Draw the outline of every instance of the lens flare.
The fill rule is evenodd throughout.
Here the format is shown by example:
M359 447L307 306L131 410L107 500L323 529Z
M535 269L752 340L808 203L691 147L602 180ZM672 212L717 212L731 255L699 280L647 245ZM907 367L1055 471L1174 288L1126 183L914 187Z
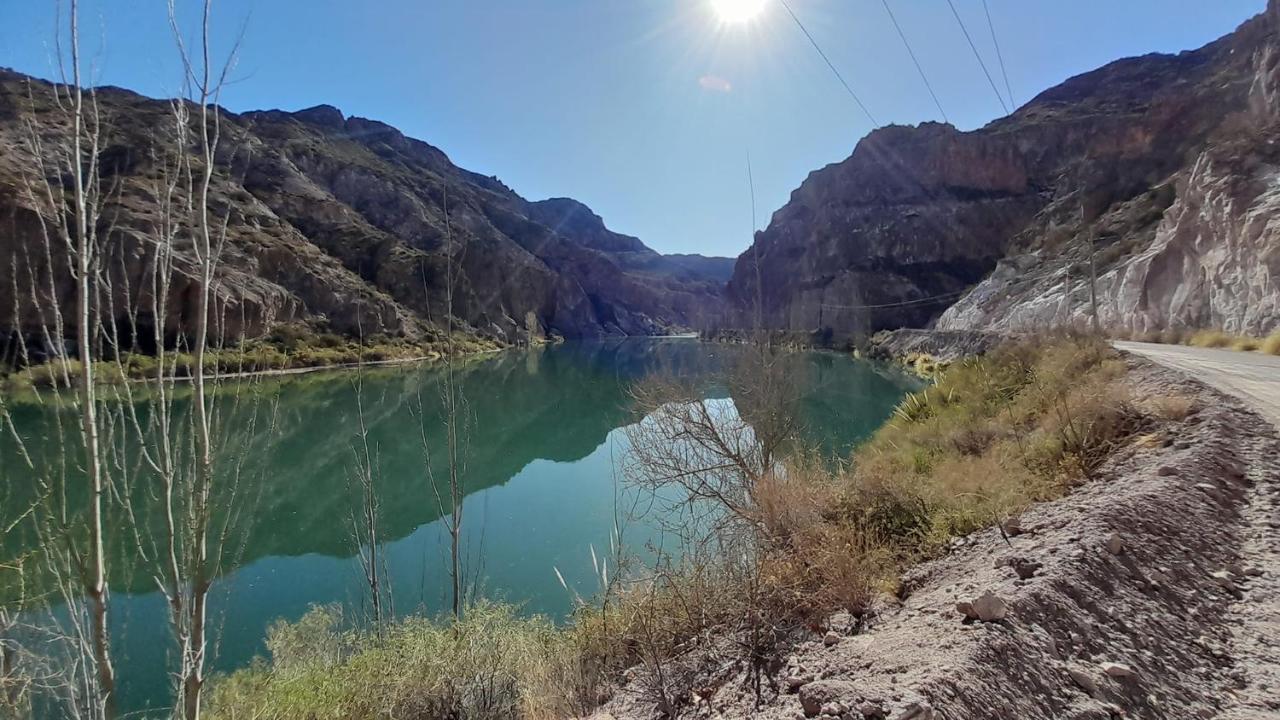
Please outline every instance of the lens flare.
M722 21L729 23L744 23L756 17L764 8L768 0L711 0L712 6Z

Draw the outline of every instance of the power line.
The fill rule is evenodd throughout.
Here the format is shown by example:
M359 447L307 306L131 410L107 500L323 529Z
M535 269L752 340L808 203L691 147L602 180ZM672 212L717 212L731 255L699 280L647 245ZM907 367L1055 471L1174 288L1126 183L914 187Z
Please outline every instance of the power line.
M954 292L899 302L867 305L838 305L822 303L821 307L830 309L855 310L892 308L932 303L947 299L956 298L966 294L968 289Z
M888 0L882 0L882 3L890 18L922 80L941 115L944 122L950 122L921 66L909 42L890 7Z
M1013 96L1009 79L992 19L987 0L983 0L983 6L992 39L1000 66L1009 102L1012 107L1017 108L1016 103Z
M1009 113L1009 108L997 87L985 63L982 58L952 0L947 0L948 4L964 35L975 57L978 61L992 89L995 93L1002 107L1006 113Z
M793 20L834 74L854 101L874 126L880 125L825 53L814 38L791 8L787 0L779 0Z

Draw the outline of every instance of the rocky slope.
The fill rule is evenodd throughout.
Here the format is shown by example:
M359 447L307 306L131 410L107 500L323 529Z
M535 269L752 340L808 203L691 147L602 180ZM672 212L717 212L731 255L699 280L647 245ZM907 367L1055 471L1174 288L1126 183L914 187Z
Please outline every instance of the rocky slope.
M379 122L344 115L334 107L322 106L298 112L221 113L221 144L216 163L212 202L216 215L228 215L227 240L217 284L227 335L258 334L281 322L301 321L346 335L429 336L444 321L446 257L452 256L461 268L454 315L473 332L502 341L517 341L531 330L573 337L656 333L701 325L705 316L718 312L729 259L658 255L635 238L614 233L589 208L569 199L528 202L497 180L457 168L442 151ZM67 138L47 83L0 69L0 258L0 333L38 336L39 308L70 301L68 282L55 281L50 291L41 243L41 218L49 213L25 188L44 186L29 138L28 121L35 121L47 157ZM145 294L148 258L159 223L158 192L166 160L165 131L173 126L169 104L115 88L101 88L96 95L104 126L100 171L113 190L104 213L114 308L135 307ZM191 325L186 302L195 284L179 232L178 278L170 292L165 328L170 336ZM144 329L158 321L142 314Z
M728 294L741 319L754 303L758 262L766 324L776 328L856 334L903 326L1020 331L1081 321L1088 315L1089 258L1096 264L1099 316L1107 326L1141 330L1171 327L1215 327L1262 334L1280 326L1280 197L1280 3L1272 0L1266 11L1223 38L1193 52L1123 59L1049 89L1009 116L969 133L938 123L878 129L862 140L848 159L812 173L738 261Z
M847 615L832 617L829 630L797 645L757 705L744 671L731 665L715 684L699 691L703 700L689 716L716 718L891 720L1030 718L1102 720L1109 718L1272 718L1280 714L1275 688L1280 609L1280 468L1272 461L1280 447L1274 427L1235 401L1173 372L1135 359L1130 377L1140 397L1183 396L1194 400L1193 411L1182 419L1170 418L1142 439L1117 452L1100 470L1099 477L1058 500L1032 506L1006 534L992 528L954 541L950 553L907 572L901 599L888 601L873 618L854 629ZM651 707L626 686L595 720L655 717ZM966 619L958 606L989 593L1000 600L982 602L985 619Z

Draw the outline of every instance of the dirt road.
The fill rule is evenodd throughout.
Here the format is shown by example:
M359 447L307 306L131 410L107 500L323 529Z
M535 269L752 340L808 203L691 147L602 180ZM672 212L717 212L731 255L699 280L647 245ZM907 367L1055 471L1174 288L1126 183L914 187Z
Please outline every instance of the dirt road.
M1240 687L1228 695L1233 700L1221 717L1227 720L1280 717L1280 702L1275 699L1280 683L1280 486L1276 485L1278 457L1265 453L1256 457L1241 457L1253 482L1240 515L1245 522L1241 560L1259 575L1247 597L1234 604L1227 615L1232 637L1228 652L1239 672ZM1118 342L1115 346L1185 374L1237 398L1280 429L1280 357L1245 352L1142 343Z
M1157 363L1183 372L1195 379L1228 394L1235 396L1280 428L1280 357L1259 353L1189 347L1185 346L1128 342L1115 342L1117 348L1148 358Z

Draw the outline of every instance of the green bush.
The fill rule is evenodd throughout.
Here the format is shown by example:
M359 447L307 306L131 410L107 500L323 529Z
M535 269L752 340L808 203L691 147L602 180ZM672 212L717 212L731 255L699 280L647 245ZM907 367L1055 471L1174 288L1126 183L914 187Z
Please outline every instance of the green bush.
M577 654L572 634L559 631L543 617L521 617L513 606L481 604L468 608L461 621L413 618L382 628L379 633L344 630L341 613L336 608L314 608L296 624L278 623L270 629L266 644L271 657L213 682L208 698L208 717L212 720L248 718L263 720L292 720L296 718L342 718L346 720L469 718L480 720L515 718L561 718L580 712L566 686L573 682Z

